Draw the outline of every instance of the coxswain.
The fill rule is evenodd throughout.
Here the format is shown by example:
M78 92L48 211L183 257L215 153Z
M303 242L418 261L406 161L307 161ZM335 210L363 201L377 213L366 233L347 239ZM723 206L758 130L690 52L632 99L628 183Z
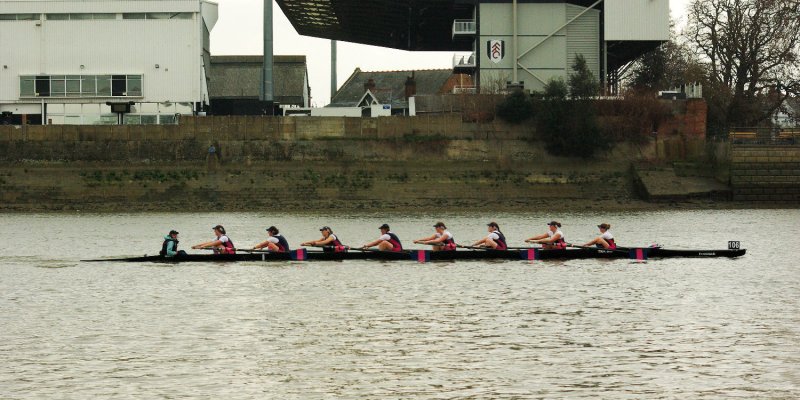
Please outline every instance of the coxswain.
M610 231L611 225L607 223L602 223L596 227L598 227L601 233L601 235L583 245L585 247L594 245L600 248L608 249L612 249L612 250L617 248L613 235Z
M178 237L179 233L175 230L171 230L164 238L161 251L158 253L163 257L178 257L186 255L186 252L182 250L178 250L178 246L179 242Z
M499 229L499 225L495 222L491 222L487 224L489 235L483 239L480 240L474 243L473 246L479 246L493 249L498 250L507 250L507 244L506 239Z
M270 227L266 229L268 236L267 240L253 247L254 250L257 250L266 248L271 251L278 252L289 252L290 250L289 244L283 235L281 235L278 229L274 226L270 226Z
M399 252L403 251L402 245L397 235L390 231L390 228L388 224L384 224L379 227L382 235L375 241L365 244L361 249L366 249L372 247L377 246L379 250L384 251Z
M211 241L192 246L192 249L214 249L214 254L235 254L236 250L234 244L226 234L225 228L221 225L217 225L212 228L217 239Z
M344 246L338 238L333 232L331 228L327 226L323 226L320 230L322 234L322 238L314 241L308 241L300 244L303 246L307 246L322 247L323 251L330 252L342 252L347 250L346 246Z
M527 243L538 243L543 244L543 248L548 249L565 249L567 245L564 234L560 229L562 225L557 221L552 221L547 224L549 228L547 232L543 234L535 236L525 240Z
M447 229L443 222L438 222L433 226L435 229L435 233L431 236L415 240L414 243L419 244L433 245L432 251L452 251L456 250L456 244L453 236Z

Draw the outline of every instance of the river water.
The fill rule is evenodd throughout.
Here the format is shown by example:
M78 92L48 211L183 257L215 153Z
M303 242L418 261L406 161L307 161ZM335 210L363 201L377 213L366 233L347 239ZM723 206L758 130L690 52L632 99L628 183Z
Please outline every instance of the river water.
M430 234L433 222L442 218L462 244L483 237L486 222L495 218L512 244L521 245L524 237L544 232L551 217L542 213L465 216L354 216L237 214L8 214L1 216L5 253L0 266L0 399L176 398L224 399L407 398L437 399L468 398L507 399L520 398L672 398L685 399L800 398L800 267L795 253L800 246L800 210L739 211L694 211L559 215L567 239L576 243L594 237L599 222L610 222L621 245L646 245L656 242L673 248L727 248L727 240L739 240L749 253L740 259L615 260L466 262L306 262L170 265L79 262L81 258L151 254L159 250L162 236L173 227L181 232L181 248L211 239L211 226L221 222L240 248L263 240L266 226L277 225L293 244L318 237L318 227L330 224L347 244L362 244L379 236L377 226L386 221L405 242Z

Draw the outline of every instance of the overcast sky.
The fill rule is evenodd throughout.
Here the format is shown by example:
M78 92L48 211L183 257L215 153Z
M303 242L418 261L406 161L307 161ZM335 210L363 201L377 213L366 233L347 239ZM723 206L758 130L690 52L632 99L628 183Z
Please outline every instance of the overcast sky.
M262 55L262 30L263 0L216 0L219 4L219 20L211 34L211 50L213 55ZM338 43L338 83L339 87L350 75L357 66L365 71L425 69L446 69L452 66L453 52L410 52L343 42ZM274 54L279 55L307 55L313 106L323 106L330 101L330 40L300 36L285 17L279 7L275 3L274 38ZM669 0L673 19L677 22L679 28L685 21L685 8L690 0Z

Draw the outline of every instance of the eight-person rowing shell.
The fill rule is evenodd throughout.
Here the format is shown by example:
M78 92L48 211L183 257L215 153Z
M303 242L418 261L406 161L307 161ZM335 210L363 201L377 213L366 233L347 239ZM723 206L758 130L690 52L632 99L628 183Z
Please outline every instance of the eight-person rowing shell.
M253 250L257 250L266 248L270 251L277 252L287 252L291 251L287 240L279 231L275 226L271 226L266 229L269 237L263 242L253 247Z
M364 249L377 246L379 250L383 251L400 252L404 250L398 236L391 231L388 224L383 224L378 228L381 232L381 236L376 240L366 244L361 248Z
M217 239L192 246L192 249L214 249L214 254L235 254L236 250L234 244L226 234L225 228L221 225L217 225L212 228L216 236Z
M438 222L433 226L436 232L431 236L415 240L414 243L419 244L433 245L433 251L452 251L456 250L456 244L453 236L447 229L447 228L443 222Z
M567 246L563 232L560 229L562 225L560 222L552 221L547 224L549 228L547 232L543 234L534 236L524 241L528 243L538 243L542 244L544 249L565 249Z
M320 229L323 236L321 239L313 241L308 241L300 244L303 246L307 246L322 247L323 251L330 252L342 252L347 250L347 247L342 244L342 243L329 226L325 226Z
M491 222L487 224L489 235L483 239L480 240L474 243L473 246L477 246L484 247L496 250L507 250L507 244L506 239L499 229L499 225L495 222Z
M601 235L583 245L584 247L593 245L599 247L606 249L617 249L613 234L609 231L611 226L610 224L606 223L602 223L596 227L598 227L601 233Z

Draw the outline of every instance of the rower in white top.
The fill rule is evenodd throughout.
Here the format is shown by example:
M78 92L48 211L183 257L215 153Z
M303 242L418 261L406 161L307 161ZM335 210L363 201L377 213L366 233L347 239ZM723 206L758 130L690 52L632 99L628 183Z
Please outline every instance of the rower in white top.
M456 250L456 244L454 240L454 236L449 232L443 222L438 222L433 226L436 232L431 236L415 240L414 243L419 244L433 245L432 251L452 251Z
M613 250L617 248L613 234L610 231L611 225L607 223L602 223L596 227L598 227L601 233L601 235L583 245L584 247L589 246L595 246L600 247L606 249L611 249Z
M547 224L549 228L547 232L543 234L534 236L524 241L528 243L538 243L542 244L544 249L565 249L567 245L564 234L560 229L562 225L557 221L552 221Z

